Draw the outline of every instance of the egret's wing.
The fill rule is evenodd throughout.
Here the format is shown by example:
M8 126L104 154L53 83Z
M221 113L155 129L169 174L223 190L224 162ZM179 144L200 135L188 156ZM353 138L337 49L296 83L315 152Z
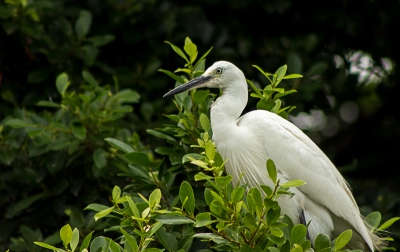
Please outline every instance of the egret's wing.
M307 184L298 188L306 197L330 210L335 215L345 220L370 244L372 243L367 230L360 216L359 209L351 192L344 179L332 163L313 141L294 125L288 121L275 114L262 110L258 110L249 113L242 117L238 122L239 127L244 126L250 128L257 135L267 154L275 163L278 170L286 177L291 180L298 179L304 180ZM303 203L307 204L307 200Z

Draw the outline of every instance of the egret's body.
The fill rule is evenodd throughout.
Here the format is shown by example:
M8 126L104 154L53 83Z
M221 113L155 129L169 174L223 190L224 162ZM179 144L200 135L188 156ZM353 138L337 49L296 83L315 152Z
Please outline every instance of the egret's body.
M319 233L326 234L334 238L347 229L353 229L353 237L348 247L352 249L371 250L377 246L379 239L369 231L361 217L358 207L344 179L332 163L310 138L294 125L276 114L261 110L252 111L240 117L247 103L247 85L243 73L235 66L229 62L221 61L211 66L202 76L169 92L165 96L175 94L189 89L201 87L220 88L224 92L211 107L211 125L213 132L213 139L223 159L227 159L226 170L233 178L233 183L237 183L241 174L243 173L242 182L247 183L251 187L265 184L273 188L273 182L269 179L265 165L267 159L272 159L276 165L279 179L283 183L290 180L299 179L306 181L306 185L290 190L296 194L291 198L285 195L278 198L282 213L288 215L296 225L300 222L300 214L304 217L307 223L311 221L308 231L312 242Z

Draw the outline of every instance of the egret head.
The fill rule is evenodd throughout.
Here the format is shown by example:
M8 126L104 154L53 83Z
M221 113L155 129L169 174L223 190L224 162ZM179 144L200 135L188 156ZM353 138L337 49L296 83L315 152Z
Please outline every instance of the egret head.
M171 96L182 92L196 88L208 87L209 88L219 88L224 90L226 88L233 85L240 80L246 84L245 78L241 70L231 63L226 61L217 61L210 67L200 76L180 86L179 86L165 94L164 97Z

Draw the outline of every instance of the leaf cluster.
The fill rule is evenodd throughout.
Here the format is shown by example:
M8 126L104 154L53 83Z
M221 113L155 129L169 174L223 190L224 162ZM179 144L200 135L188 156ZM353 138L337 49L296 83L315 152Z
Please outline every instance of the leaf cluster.
M270 111L279 115L288 120L288 116L291 111L297 107L293 106L287 106L282 108L283 103L280 98L297 91L293 89L288 91L283 88L276 88L282 80L289 79L300 78L304 76L298 74L294 74L286 75L287 65L282 66L273 74L263 71L258 65L252 65L267 78L270 84L266 85L262 90L258 89L252 81L248 80L246 81L252 88L256 92L249 94L253 97L261 99L257 104L257 109L261 109L265 110Z
M129 130L116 126L115 122L133 111L132 104L137 103L140 98L138 93L129 89L113 91L109 85L101 86L88 71L82 71L83 82L78 92L69 89L70 81L66 73L61 74L57 77L55 85L62 99L58 102L50 100L37 102L37 106L46 109L42 114L16 109L13 116L6 117L0 124L0 162L10 165L10 169L5 170L3 180L17 187L29 187L34 189L20 192L15 190L7 192L8 197L0 201L1 206L8 205L4 218L12 220L0 228L11 231L15 228L19 218L24 216L29 211L31 215L30 224L41 223L38 227L43 228L59 219L59 215L65 211L66 215L75 226L91 229L89 222L84 217L82 210L86 199L98 197L91 192L98 190L98 186L86 182L97 179L103 181L104 192L115 183L122 183L121 179L115 176L119 172L124 172L128 170L122 161L114 158L115 154L103 140L105 136L115 136L129 142L139 150L146 150L139 140L137 134L132 134ZM13 248L18 249L26 248L26 242L22 242L18 239L13 239ZM50 206L57 206L60 213L54 214L54 208L50 207L43 211L40 205L45 202ZM47 212L49 222L41 222L42 217ZM63 199L64 203L57 203L56 199ZM30 240L29 236L23 236L23 240ZM76 176L82 173L86 176ZM85 200L82 195L87 195ZM53 243L58 240L52 239Z
M164 161L152 165L146 154L134 151L129 145L112 138L105 139L112 147L124 153L121 157L129 166L132 173L125 175L132 178L132 185L127 187L123 193L118 186L113 187L111 199L112 205L91 204L85 209L95 211L94 220L106 218L109 226L105 231L116 231L120 236L113 241L103 238L103 250L120 251L192 251L292 251L296 252L309 251L319 251L323 252L342 251L353 235L351 230L345 231L332 242L325 234L318 235L315 241L309 241L307 233L307 227L301 224L294 225L288 216L282 216L277 199L282 196L287 197L294 196L290 189L306 184L300 180L293 180L281 184L274 162L270 159L266 161L266 170L273 184L272 188L265 185L251 188L240 182L232 183L232 177L226 174L224 168L225 162L217 150L210 136L212 132L207 114L210 104L207 100L212 99L209 95L196 96L200 91L193 90L189 93L176 95L174 101L179 113L175 115L165 115L175 123L148 132L153 135L166 140L172 147L163 147L155 150L159 153L168 156L172 167L164 171ZM285 77L286 66L279 69L274 75L262 72L271 82L271 93L267 87L259 98L276 101L285 94L293 93L275 89L277 84ZM187 38L184 49L188 57L177 47L170 44L174 51L187 61L185 70L180 69L176 71L186 73L189 79L197 74L191 66L197 55L194 44ZM196 174L187 176L187 181L182 182L178 191L173 190L173 181L176 175L185 171ZM138 191L144 191L144 184L150 184L155 188L147 197ZM177 81L178 86L185 78L170 72L161 70ZM380 222L378 214L372 213L368 218L373 222ZM383 224L380 229L388 227L398 219L394 218ZM285 78L295 78L299 75L290 75ZM278 113L283 110L271 110ZM187 165L192 164L196 169ZM373 228L378 225L372 223Z

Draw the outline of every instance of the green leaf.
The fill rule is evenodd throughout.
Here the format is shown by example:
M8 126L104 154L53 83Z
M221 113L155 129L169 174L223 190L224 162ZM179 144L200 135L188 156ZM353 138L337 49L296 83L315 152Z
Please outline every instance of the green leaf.
M93 158L96 166L98 169L102 169L103 168L107 165L107 161L105 157L105 155L108 153L101 148L97 148L94 152L93 154Z
M109 144L115 148L116 148L126 153L134 152L133 148L128 145L125 143L120 141L113 138L105 138L105 141L109 143Z
M275 81L275 74L276 76L276 83L275 88L276 86L282 79L285 75L287 70L287 65L284 65L282 66L275 72L274 79Z
M203 113L202 113L199 118L200 124L202 128L205 132L208 132L211 128L210 121L208 117Z
M105 238L108 244L108 251L113 252L121 252L120 246L115 242L111 239L109 238Z
M99 86L97 81L94 78L90 72L86 71L82 71L82 75L83 79L93 87L97 87Z
M262 196L258 188L254 187L250 189L248 193L248 198L252 198L253 200L254 206L255 204L256 209L255 209L258 216L260 217L263 206L263 201Z
M204 160L204 156L200 154L196 153L190 153L183 156L182 161L182 163L189 162L191 162L193 160Z
M123 156L131 162L135 164L140 165L147 168L148 166L149 168L149 160L147 155L143 153L139 152L131 152Z
M277 99L292 93L297 92L296 90L291 90L287 91L284 91L286 92L276 94L274 97L274 99Z
M157 137L165 139L170 142L175 143L176 143L176 140L172 137L163 133L153 130L148 129L147 132L148 133Z
M282 104L281 100L279 99L277 99L273 102L275 102L275 106L271 109L271 112L276 113L278 112Z
M376 211L369 214L365 217L365 221L373 228L377 228L379 224L381 221L381 216L380 212Z
M296 78L300 78L304 77L300 74L289 74L291 75L287 75L282 78L283 79L290 79Z
M14 128L32 127L37 127L34 124L26 122L20 119L12 119L8 120L5 124L5 125L10 126Z
M324 234L320 234L316 237L314 246L315 248L315 252L319 252L326 248L328 248L330 245L330 240L328 236Z
M209 160L213 160L215 156L215 147L212 141L207 141L205 145L205 149L206 155L208 159Z
M267 169L269 176L274 183L276 183L277 177L277 172L274 162L270 159L268 159L266 164L267 168Z
M93 46L88 44L86 44L82 46L81 45L80 49L82 57L84 63L87 67L91 67L94 64L99 52L99 50Z
M206 56L210 53L213 48L212 46L206 53L201 56L201 57L197 62L194 67L196 69L198 68L196 67L200 64L202 64L201 62L204 60Z
M107 245L107 243L104 237L102 236L98 236L100 237L96 237L92 242L90 246L90 251L93 252L103 251L107 251L109 249L105 250L105 248Z
M178 215L167 215L163 214L165 215L160 215L154 218L156 220L163 224L170 225L174 225L189 224L194 223L194 221L186 217Z
M262 185L260 186L263 191L264 191L267 196L267 197L271 197L271 196L273 193L272 189L269 187L265 185Z
M74 228L73 232L72 230L72 238L70 244L70 245L72 252L75 251L76 248L78 244L79 240L79 230L77 228Z
M92 17L90 12L83 10L80 13L78 18L75 24L75 32L77 36L78 40L80 40L85 37L85 36L88 32L90 28L92 20Z
M81 245L79 251L81 251L85 249L89 248L89 246L91 239L92 235L94 231L91 232L86 236Z
M86 128L79 122L75 122L71 124L71 128L72 132L77 139L81 140L85 140L87 131L86 132Z
M209 225L213 223L213 221L211 219L210 213L208 212L204 212L199 214L196 216L196 222L194 223L194 227L200 227Z
M347 230L343 232L337 237L335 244L335 251L340 249L347 245L350 240L351 240L352 234L352 230Z
M99 219L104 217L110 213L112 212L115 207L113 205L112 207L105 209L95 214L94 217L95 221L99 220Z
M152 210L153 210L159 205L161 198L162 194L161 196L161 190L159 189L157 189L153 191L149 197L149 205Z
M164 42L169 44L176 53L180 56L187 62L189 63L189 61L186 56L179 47L178 47L167 41L164 41Z
M34 244L35 244L42 247L50 249L54 251L55 251L59 250L55 247L45 243L41 242L34 242Z
M68 79L68 75L65 73L61 73L56 79L56 86L58 91L61 95L63 98L65 95L65 93L70 83Z
M268 250L271 252L279 252L282 251L277 248L273 247L268 247Z
M115 201L119 199L121 194L121 190L118 186L114 186L113 190L112 191L112 197L113 201Z
M295 187L301 186L307 184L304 181L300 180L293 180L289 181L281 185L281 186L286 188Z
M140 215L140 213L136 205L133 201L131 197L129 197L127 198L128 202L128 203L132 212L134 216L134 217L138 218L142 217Z
M184 48L185 52L189 55L190 59L190 62L193 63L197 57L198 53L197 50L197 46L193 43L190 41L190 43L185 43Z
M242 187L238 187L232 191L231 196L232 203L234 203L234 204L242 200L242 199L244 195L244 188Z
M160 242L167 250L172 251L177 251L178 249L178 242L175 237L175 236L170 233L167 233L164 228L160 228L156 233L157 237Z
M246 244L242 244L240 249L239 252L252 252L254 251L250 246Z
M260 91L255 85L252 81L248 80L246 80L246 81L250 87L257 93L251 93L251 96L256 97L262 99L263 97L263 96Z
M134 237L128 234L124 229L120 228L120 230L124 236L126 240L126 243L124 244L128 244L133 252L138 252L138 246L136 241Z
M104 34L106 35L95 36L88 38L87 41L91 42L94 47L99 47L110 43L111 42L115 40L115 36L111 34Z
M102 211L103 210L108 209L108 206L103 205L94 203L89 205L85 208L83 209L86 210L92 210L98 212Z
M268 239L269 239L274 243L278 245L282 245L286 242L286 238L284 237L277 237L270 234L267 234Z
M266 111L271 111L274 106L275 106L275 102L272 100L265 100L264 99L260 100L257 104L257 109L268 110Z
M135 103L139 102L140 96L137 92L129 89L124 89L126 90L122 90L115 94L113 98L118 101L124 103Z
M188 182L184 181L181 185L179 191L179 196L182 203L184 207L191 216L192 216L194 212L195 200L193 190L191 186Z
M206 180L213 179L214 177L207 175L202 172L197 173L194 177L195 179L195 181Z
M392 218L387 221L381 225L378 229L380 230L384 230L391 226L393 223L400 219L400 217L395 217L393 218Z
M177 75L167 70L159 69L158 71L162 72L166 74L178 82L182 84L185 83L184 79Z
M190 75L192 72L191 70L184 68L179 68L173 72L182 72L186 73Z
M298 244L300 244L305 240L306 236L307 230L305 226L301 224L299 224L294 226L291 232L291 236L293 243Z
M272 229L271 232L272 235L280 238L281 237L284 235L283 231L280 229Z
M209 92L211 91L208 90L196 90L193 95L193 101L195 105L196 106L198 106L202 101L203 103L208 96L209 96Z
M36 103L36 106L49 107L57 108L61 108L61 106L57 103L56 103L49 101L40 101Z
M72 238L72 230L69 224L63 226L60 231L60 236L62 241L64 245L65 246L66 246L71 242Z
M242 221L245 226L251 231L249 232L254 232L258 229L258 225L257 225L255 220L253 216L249 215L245 216L247 217L243 217Z
M226 176L220 177L216 177L215 182L216 180L217 186L218 184L221 188L225 189L232 180L232 176L228 175Z

